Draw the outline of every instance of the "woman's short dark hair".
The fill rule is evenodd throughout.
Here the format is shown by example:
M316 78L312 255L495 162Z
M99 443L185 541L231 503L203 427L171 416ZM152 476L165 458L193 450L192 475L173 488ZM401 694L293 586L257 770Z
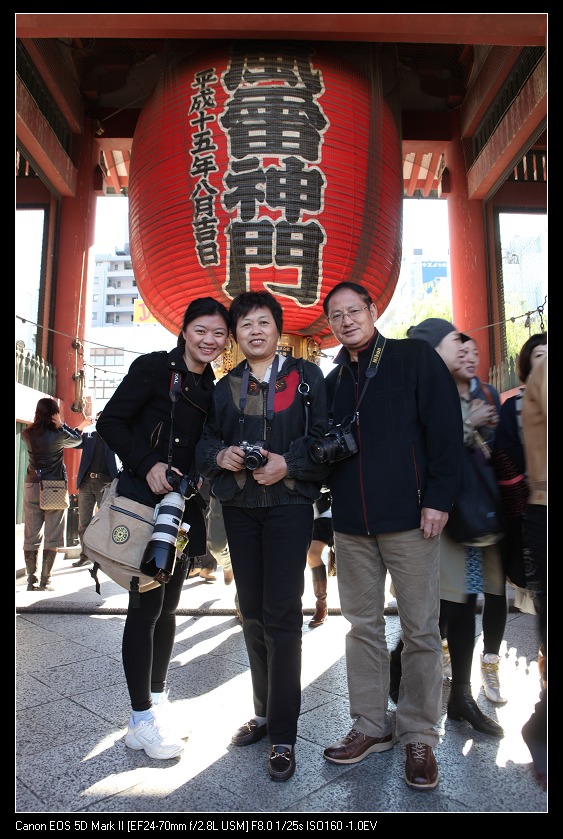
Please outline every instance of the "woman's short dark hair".
M233 299L229 309L231 327L231 331L234 337L236 334L236 328L239 320L247 315L251 311L258 308L266 308L270 310L274 319L279 335L281 335L283 330L283 308L277 299L268 291L263 290L261 291L251 291L242 293Z
M329 303L330 299L338 292L342 290L350 290L358 294L366 305L371 306L373 301L367 289L363 286L357 283L349 281L343 281L334 286L326 296L323 303L323 310L326 316L328 315Z
M517 363L518 375L521 382L525 383L529 376L532 368L531 359L534 349L538 346L547 344L547 333L544 332L531 335L522 347L519 354Z
M223 304L212 297L202 297L192 300L185 311L182 323L182 327L177 340L177 346L181 347L185 347L185 341L183 333L189 324L193 321L203 316L218 315L222 317L228 330L230 322L229 310Z

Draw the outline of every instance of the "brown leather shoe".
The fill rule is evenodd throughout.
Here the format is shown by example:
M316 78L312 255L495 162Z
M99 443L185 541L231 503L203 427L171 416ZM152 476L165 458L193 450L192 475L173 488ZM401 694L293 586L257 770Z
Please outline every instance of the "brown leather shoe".
M273 745L268 762L268 772L271 779L275 781L286 781L294 774L295 768L295 756L294 749L290 749L286 747Z
M243 746L250 745L259 741L267 734L267 724L259 725L256 720L252 719L240 727L231 738L231 743L236 746Z
M406 760L404 777L407 784L412 788L422 790L435 788L438 783L438 766L432 749L429 745L422 743L408 743L406 746Z
M368 736L353 728L346 736L336 741L324 750L323 754L324 758L331 762L339 764L353 764L359 762L372 753L382 752L393 748L393 736L391 733L383 738L377 738Z

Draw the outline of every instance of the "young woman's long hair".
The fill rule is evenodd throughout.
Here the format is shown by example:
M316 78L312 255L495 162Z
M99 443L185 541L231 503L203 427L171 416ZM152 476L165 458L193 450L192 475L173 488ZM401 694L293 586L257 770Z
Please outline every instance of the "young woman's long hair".
M55 426L53 423L53 417L61 412L58 403L50 397L46 397L39 400L36 406L35 414L33 422L27 429L29 433L36 434L48 429L55 430Z

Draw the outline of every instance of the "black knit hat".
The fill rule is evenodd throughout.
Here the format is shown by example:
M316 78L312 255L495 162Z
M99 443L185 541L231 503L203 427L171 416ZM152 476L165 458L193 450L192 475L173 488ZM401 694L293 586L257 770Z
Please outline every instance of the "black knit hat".
M446 335L452 332L457 332L456 327L451 323L444 319L438 318L428 318L417 325L411 326L407 331L408 338L413 338L427 341L434 349L438 346Z

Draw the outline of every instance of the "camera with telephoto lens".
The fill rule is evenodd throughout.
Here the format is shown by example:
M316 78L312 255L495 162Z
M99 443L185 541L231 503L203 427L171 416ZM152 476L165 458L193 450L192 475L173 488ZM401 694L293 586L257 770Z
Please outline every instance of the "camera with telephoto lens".
M188 475L181 476L168 469L166 477L170 485L174 487L173 491L166 493L156 508L157 515L152 535L144 552L140 568L141 572L161 583L167 583L173 574L176 555L176 544L184 512L186 501L199 495L197 485Z
M173 491L181 494L187 501L194 496L198 491L197 481L187 475L179 475L171 470L168 470L166 475L168 483L173 487Z
M244 441L239 444L245 453L244 460L245 467L251 471L259 467L267 464L268 460L267 456L261 455L261 450L264 446L264 442L259 442L252 445L245 441Z
M311 456L315 462L322 464L326 463L331 464L346 458L358 452L356 441L349 430L345 430L341 425L336 425L326 433L324 439L311 444L310 449Z

